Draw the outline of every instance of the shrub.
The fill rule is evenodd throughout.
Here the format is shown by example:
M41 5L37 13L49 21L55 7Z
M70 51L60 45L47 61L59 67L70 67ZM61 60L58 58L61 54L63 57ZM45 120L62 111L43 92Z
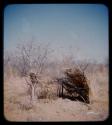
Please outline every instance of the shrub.
M64 72L65 76L65 77L58 80L61 84L62 86L62 96L64 96L63 93L64 95L63 91L63 87L67 92L67 95L68 97L73 99L77 99L84 102L89 103L89 87L87 81L86 75L81 70L77 69L68 69Z

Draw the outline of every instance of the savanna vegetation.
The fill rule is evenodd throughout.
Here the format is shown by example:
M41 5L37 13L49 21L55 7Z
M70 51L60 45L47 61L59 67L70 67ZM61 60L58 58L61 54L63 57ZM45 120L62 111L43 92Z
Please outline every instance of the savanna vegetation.
M93 63L86 60L78 61L72 58L64 58L60 61L56 60L52 61L50 60L53 49L49 48L49 44L44 46L40 44L36 45L32 41L27 44L19 45L14 53L4 52L4 116L7 120L12 121L94 121L105 120L108 116L108 112L109 108L108 103L109 103L108 86L108 63L102 64L95 62Z

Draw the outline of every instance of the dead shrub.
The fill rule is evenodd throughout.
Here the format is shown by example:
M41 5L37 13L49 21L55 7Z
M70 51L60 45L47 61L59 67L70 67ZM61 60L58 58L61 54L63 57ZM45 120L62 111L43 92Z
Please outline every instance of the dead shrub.
M65 96L63 92L63 89L65 89L67 94L66 95L68 98L75 99L88 103L90 102L89 99L89 88L86 75L83 73L85 72L83 72L77 68L78 69L68 69L64 72L65 76L65 77L58 80L61 84L62 86L61 91L62 89L62 97L63 97Z
M42 85L44 86L40 89L40 91L36 93L38 93L37 96L38 94L38 99L56 99L57 98L57 94L56 87L54 85L50 84L45 83L47 84L46 85ZM49 83L49 82L48 81L48 83Z

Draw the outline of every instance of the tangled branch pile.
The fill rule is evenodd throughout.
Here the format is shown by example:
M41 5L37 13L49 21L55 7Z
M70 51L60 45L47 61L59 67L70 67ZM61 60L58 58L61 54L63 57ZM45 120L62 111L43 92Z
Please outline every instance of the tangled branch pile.
M66 92L69 98L77 99L78 100L82 101L86 103L89 103L89 87L87 81L87 79L84 73L85 72L80 71L82 70L77 69L73 70L74 69L68 69L63 73L65 74L65 78L62 78L58 81L61 83L62 87L62 92L61 92L63 97L65 96L63 92L63 89L67 91Z

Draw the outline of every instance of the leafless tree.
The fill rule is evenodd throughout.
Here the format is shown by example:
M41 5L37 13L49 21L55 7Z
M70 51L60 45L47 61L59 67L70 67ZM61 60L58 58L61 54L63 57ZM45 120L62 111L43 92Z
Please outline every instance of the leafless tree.
M16 48L18 48L18 53L17 57L19 64L21 68L21 73L22 71L24 75L28 75L26 74L29 73L33 70L33 72L35 72L37 74L42 74L44 72L45 68L46 65L48 60L48 56L51 52L51 50L49 48L49 44L45 45L40 44L38 45L37 45L33 42L29 42L29 43L22 45L20 45Z
M39 79L41 74L44 72L46 64L47 64L48 58L49 53L50 55L51 50L49 48L49 44L48 44L44 46L41 44L37 45L33 42L29 42L29 43L22 45L20 45L16 48L18 48L17 62L18 62L21 69L21 71L25 77L24 77L28 86L30 87L31 93L31 99L32 101L35 100L36 96L35 95L35 91L38 84L40 84Z

